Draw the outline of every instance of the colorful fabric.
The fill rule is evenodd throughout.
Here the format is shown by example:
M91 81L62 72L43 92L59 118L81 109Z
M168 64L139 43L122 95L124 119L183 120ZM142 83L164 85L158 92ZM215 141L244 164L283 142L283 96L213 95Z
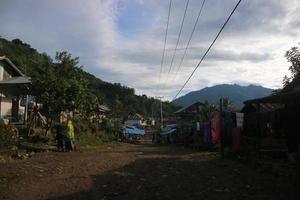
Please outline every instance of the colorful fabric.
M237 127L242 129L243 127L244 117L244 113L236 113L236 125Z
M223 111L223 117L222 118L224 126L225 125L233 123L232 122L232 117L231 112L227 111Z
M211 121L211 130L212 144L214 144L218 143L220 139L221 129L221 116L220 112L216 112L214 117Z
M74 136L74 127L72 123L72 121L68 121L67 128L67 138L72 141L75 139Z

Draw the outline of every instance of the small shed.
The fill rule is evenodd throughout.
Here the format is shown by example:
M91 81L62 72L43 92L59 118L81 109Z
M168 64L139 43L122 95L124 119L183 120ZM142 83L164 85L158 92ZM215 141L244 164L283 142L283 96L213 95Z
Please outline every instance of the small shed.
M256 99L251 100L244 102L245 106L242 110L245 114L245 122L244 122L246 134L259 137L262 145L267 145L271 146L275 144L281 144L281 146L287 145L289 151L294 152L298 151L300 147L300 126L299 122L300 116L300 92L299 87L291 91L287 92L281 92L267 97Z
M97 105L94 110L91 111L95 114L90 118L93 121L95 121L99 123L102 123L104 119L105 119L111 110L110 110L108 106L100 104L97 104Z
M182 108L178 110L174 113L176 116L180 117L181 120L188 121L195 120L196 115L199 113L201 106L205 105L201 102L196 102L194 103L189 105Z
M190 144L191 143L199 143L199 140L200 142L202 135L201 137L199 133L200 127L200 121L197 120L199 114L202 106L205 104L201 102L196 102L192 104L191 104L180 109L175 112L174 115L176 116L177 120L176 125L177 123L177 129L176 138L174 138L174 141L178 143Z

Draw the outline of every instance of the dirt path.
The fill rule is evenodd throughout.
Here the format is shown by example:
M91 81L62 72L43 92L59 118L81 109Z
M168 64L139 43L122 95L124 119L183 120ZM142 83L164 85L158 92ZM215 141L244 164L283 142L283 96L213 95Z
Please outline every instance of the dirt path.
M139 145L122 144L100 149L96 151L68 153L41 153L28 160L18 161L8 164L0 164L0 199L32 200L45 199L53 200L76 199L98 199L118 199L122 200L131 199L225 199L231 200L238 199L299 199L299 181L294 174L289 175L285 173L275 172L274 168L256 169L247 167L234 161L220 161L215 153L193 151L177 147L149 145Z

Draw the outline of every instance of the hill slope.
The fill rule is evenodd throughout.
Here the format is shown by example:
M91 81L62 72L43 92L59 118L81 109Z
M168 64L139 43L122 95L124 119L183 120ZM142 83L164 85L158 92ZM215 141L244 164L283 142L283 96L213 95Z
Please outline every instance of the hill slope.
M84 76L88 83L89 89L93 94L97 96L101 103L108 105L111 110L113 115L120 117L126 116L130 113L134 113L136 112L140 113L146 117L153 116L160 116L159 109L159 100L150 97L150 98L145 95L136 95L134 88L130 88L120 84L121 83L112 83L106 82L83 70L79 71ZM45 53L40 53L29 45L25 43L19 39L15 39L11 41L5 39L0 37L0 56L6 56L27 75L33 78L40 77L42 73L44 73L47 63L53 63L54 61ZM164 102L164 114L173 113L177 108L168 102Z
M243 106L243 102L250 99L258 98L270 95L272 93L272 89L262 87L262 86L251 85L247 86L241 86L236 84L232 85L228 84L220 84L222 85L218 85L211 87L207 87L200 90L191 92L181 97L180 97L173 101L173 103L174 103L181 106L185 106L197 101L206 101L206 100L212 103L215 103L219 101L220 97L228 97L233 103L236 108L240 108Z

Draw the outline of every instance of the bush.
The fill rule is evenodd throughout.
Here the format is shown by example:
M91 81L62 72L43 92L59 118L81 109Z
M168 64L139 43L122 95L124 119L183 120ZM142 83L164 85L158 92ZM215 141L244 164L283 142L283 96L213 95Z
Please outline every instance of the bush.
M0 152L1 154L5 154L8 156L12 156L17 154L17 153L18 147L17 149L18 141L18 136L19 138L18 130L12 125L6 125L2 122L0 122Z
M45 129L41 128L33 128L35 129L31 129L30 132L28 139L29 142L36 143L47 143L52 140L51 134L49 134L45 135L46 132Z
M115 138L110 135L104 133L100 134L96 134L87 133L83 134L77 134L75 135L76 141L79 147L88 148L94 147L98 147L106 143L111 142L115 140Z
M65 124L59 123L55 123L53 126L52 131L53 129L53 133L58 134L66 134L67 130L67 125Z
M116 140L117 138L119 133L122 127L121 121L118 119L110 119L108 118L104 120L101 127L102 127L106 134L109 134L110 136L115 138Z

